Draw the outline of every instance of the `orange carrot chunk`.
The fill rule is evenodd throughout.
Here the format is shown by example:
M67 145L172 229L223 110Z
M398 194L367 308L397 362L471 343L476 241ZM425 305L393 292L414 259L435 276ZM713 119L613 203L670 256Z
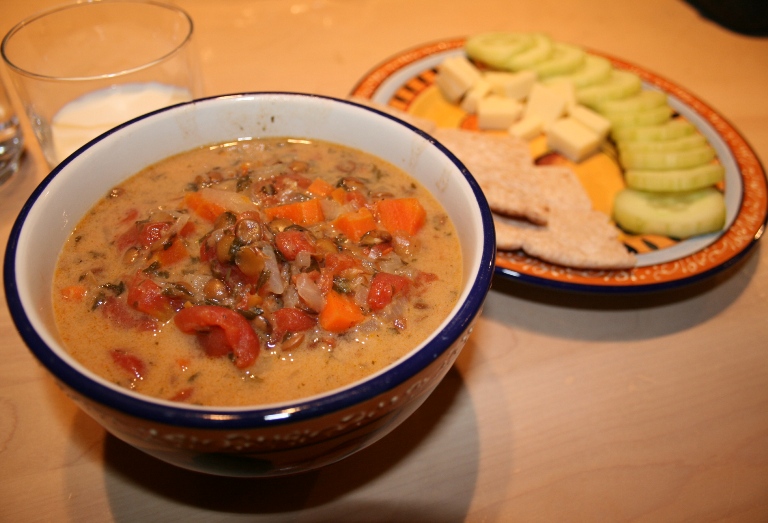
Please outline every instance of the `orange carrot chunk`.
M161 266L166 267L172 265L188 258L189 254L183 241L177 238L167 247L157 252L157 258L161 265Z
M216 221L216 220L226 209L222 206L205 199L199 192L189 192L185 194L184 201L186 206L203 219L212 223Z
M315 178L309 186L308 185L307 191L317 196L325 197L330 195L333 192L334 188L331 184L324 180L320 178Z
M425 222L426 218L426 212L420 203L416 198L396 198L380 200L376 204L376 210L378 215L379 221L384 228L391 233L398 231L403 231L410 235L414 235L421 229Z
M77 302L81 302L85 297L87 293L87 290L85 286L76 284L61 288L61 294L63 299L67 301Z
M342 187L338 187L331 192L330 196L334 201L340 205L344 205L346 202L346 190Z
M364 316L361 310L351 298L332 290L326 295L326 302L324 307L319 316L319 322L321 327L329 332L340 333L346 331L362 321Z
M305 226L313 225L324 221L324 216L320 200L318 199L310 199L310 200L271 207L265 210L266 215L269 220L277 218L281 218L289 220L295 224Z
M355 212L350 212L342 214L334 220L333 225L348 238L354 242L359 242L362 237L368 232L374 230L377 226L372 213L366 208L361 208Z

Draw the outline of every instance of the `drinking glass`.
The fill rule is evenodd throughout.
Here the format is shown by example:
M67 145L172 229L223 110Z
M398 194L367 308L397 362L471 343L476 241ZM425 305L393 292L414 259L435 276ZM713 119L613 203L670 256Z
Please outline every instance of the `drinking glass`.
M193 24L191 17L178 7L149 0L96 0L61 6L31 17L15 25L4 38L0 49L31 125L48 164L53 167L77 149L106 130L144 113L198 97L200 93L197 59L192 40Z
M23 135L14 109L10 101L4 84L0 80L0 185L6 182L18 169L19 161L24 148Z

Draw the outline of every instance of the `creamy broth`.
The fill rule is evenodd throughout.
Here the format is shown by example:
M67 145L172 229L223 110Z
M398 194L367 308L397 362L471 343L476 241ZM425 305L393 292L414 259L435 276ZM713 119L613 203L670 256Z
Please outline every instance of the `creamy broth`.
M321 393L357 381L391 364L422 342L446 317L456 303L461 286L461 251L453 224L434 197L415 180L391 164L356 150L325 142L290 139L259 139L199 148L167 159L147 168L110 191L78 224L60 255L54 280L53 299L56 319L64 345L78 361L107 380L143 394L200 405L253 405L285 401Z

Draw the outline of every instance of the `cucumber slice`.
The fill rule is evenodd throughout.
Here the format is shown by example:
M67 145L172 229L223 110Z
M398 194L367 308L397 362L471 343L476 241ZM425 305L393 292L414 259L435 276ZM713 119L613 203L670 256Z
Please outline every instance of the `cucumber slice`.
M618 143L626 141L652 141L667 140L693 134L696 130L693 124L683 119L673 119L663 124L644 127L631 127L616 129L612 129L612 138Z
M695 190L715 185L724 179L725 168L721 165L716 163L709 163L704 165L688 169L660 170L640 170L630 169L625 172L625 180L628 187L635 189L653 192L679 192Z
M619 159L621 164L625 170L633 169L648 170L657 170L686 169L706 164L715 158L716 154L713 148L708 144L681 151L659 152L643 152L627 151L620 154Z
M580 89L607 81L611 75L613 67L610 61L605 58L587 53L585 56L583 65L571 73L557 76L547 79L543 80L547 84L549 80L559 80L563 79L568 80L573 84L575 88Z
M567 74L576 70L584 64L586 53L582 48L568 44L556 42L553 47L552 55L543 61L533 65L531 69L537 73L539 79L544 79L554 76Z
M649 90L644 90L639 93L630 97L618 100L607 100L598 104L595 109L601 113L612 113L633 112L655 108L667 104L667 95L661 91Z
M677 138L673 138L668 140L648 141L623 141L618 143L619 153L630 152L666 152L681 151L702 146L708 143L706 137L698 133L692 134Z
M673 112L671 108L667 105L663 105L652 108L626 112L606 112L600 113L610 121L614 129L618 128L644 126L659 125L671 120Z
M544 34L534 33L531 36L533 40L533 45L529 48L521 52L514 55L505 62L502 68L515 71L530 69L535 65L549 58L553 54L554 43L550 37Z
M710 187L681 193L654 193L629 189L625 189L618 193L614 201L613 215L617 225L628 232L638 234L655 234L680 239L721 230L725 226L726 209L723 195L716 189Z
M498 32L491 32L489 33L482 33L469 37L465 43L465 52L471 58L495 68L500 69L505 69L504 64L514 56L532 47L534 43L534 39L530 34L520 33Z
M576 94L578 102L591 108L595 108L601 103L607 100L613 100L626 98L632 96L641 92L642 84L640 77L632 72L613 69L608 79L604 82L578 89Z

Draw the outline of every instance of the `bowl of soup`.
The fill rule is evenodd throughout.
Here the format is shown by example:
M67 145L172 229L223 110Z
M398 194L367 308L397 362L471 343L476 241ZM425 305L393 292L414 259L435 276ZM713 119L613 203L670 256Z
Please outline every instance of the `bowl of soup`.
M21 211L10 235L4 269L6 295L13 321L29 349L73 401L114 436L159 459L190 470L226 476L274 476L307 471L339 460L382 439L420 406L446 374L469 337L490 286L496 245L490 211L478 186L462 164L433 138L391 115L349 101L298 93L246 93L198 100L149 113L103 134L66 159L38 186Z

